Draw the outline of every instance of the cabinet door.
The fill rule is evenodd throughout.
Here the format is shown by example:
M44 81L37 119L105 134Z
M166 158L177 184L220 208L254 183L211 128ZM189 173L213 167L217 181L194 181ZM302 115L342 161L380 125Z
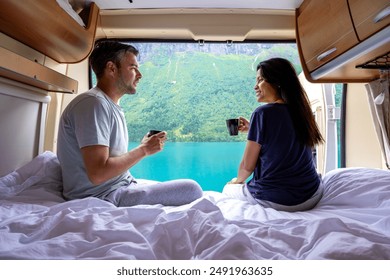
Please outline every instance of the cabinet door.
M378 31L390 24L390 0L348 0L351 14L353 21L359 40L364 40Z
M303 59L309 72L310 72L346 51L358 43L358 40L354 30L348 7L347 0L311 0L309 1L305 0L297 14L297 33L298 43L301 49Z

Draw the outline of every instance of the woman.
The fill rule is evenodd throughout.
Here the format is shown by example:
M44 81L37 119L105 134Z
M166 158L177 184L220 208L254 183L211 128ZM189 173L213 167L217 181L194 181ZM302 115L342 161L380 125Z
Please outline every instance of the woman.
M321 180L316 171L312 155L312 147L324 141L315 122L308 98L302 86L292 65L288 60L280 58L273 58L259 63L257 69L255 90L257 101L265 104L257 108L252 114L250 122L244 118L240 117L239 132L248 132L247 143L242 160L239 166L238 175L224 187L223 193L240 199L247 200L252 203L284 211L301 211L313 208L318 202L322 195L322 187ZM246 184L245 182L253 172L253 176Z

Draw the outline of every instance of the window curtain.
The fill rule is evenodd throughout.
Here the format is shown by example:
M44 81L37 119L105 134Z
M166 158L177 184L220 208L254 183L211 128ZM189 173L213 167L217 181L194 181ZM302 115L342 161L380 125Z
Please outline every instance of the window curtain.
M390 169L390 127L389 88L389 77L390 71L386 71L386 73L379 79L366 84L366 91L367 91L370 109L373 119L375 125L375 129L380 143L382 152L386 162L387 168Z

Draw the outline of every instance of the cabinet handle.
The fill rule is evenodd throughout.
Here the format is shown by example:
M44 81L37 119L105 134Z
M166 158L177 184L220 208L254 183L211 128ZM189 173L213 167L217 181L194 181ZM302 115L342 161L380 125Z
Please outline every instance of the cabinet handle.
M334 52L337 51L337 48L334 47L334 48L328 50L317 56L317 61L321 61L328 56Z
M389 6L385 8L377 14L373 20L374 23L377 23L381 21L385 18L390 15L390 6Z

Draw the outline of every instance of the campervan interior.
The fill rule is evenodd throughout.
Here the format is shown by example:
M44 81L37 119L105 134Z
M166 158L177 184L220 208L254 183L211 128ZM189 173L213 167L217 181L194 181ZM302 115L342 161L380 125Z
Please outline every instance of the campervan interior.
M0 199L0 259L390 259L390 115L389 111L390 49L390 4L388 0L257 0L226 1L148 0L57 0L25 1L1 0L0 5ZM74 97L94 86L94 76L89 66L89 54L100 40L115 40L136 45L140 50L140 67L144 74L138 96L123 101L131 118L131 105L143 106L144 122L153 125L147 109L159 106L171 118L182 116L173 122L198 120L199 132L203 121L187 114L183 105L172 106L178 102L194 108L199 100L191 98L196 93L209 103L199 113L215 120L221 118L221 130L204 131L202 135L215 136L204 140L193 138L191 127L171 129L173 142L213 142L218 148L219 143L231 141L222 118L235 111L228 106L220 110L219 104L235 102L245 93L247 115L257 106L252 94L255 77L254 64L267 56L281 56L292 60L311 102L312 109L326 142L313 150L314 160L326 187L323 198L314 209L304 212L291 213L265 208L226 197L212 186L218 184L211 177L222 177L217 172L219 163L210 155L209 166L191 165L191 161L177 161L170 155L164 167L175 169L187 165L192 177L208 171L204 197L188 205L179 207L153 206L116 207L105 201L93 198L65 202L61 194L61 174L56 152L59 119L63 110ZM154 165L148 163L140 169L155 173ZM192 85L179 87L184 78L193 81ZM246 138L235 138L235 142L244 145ZM235 176L232 172L231 177L219 178L226 182ZM217 89L210 94L210 85L216 85ZM192 91L184 94L185 87Z

